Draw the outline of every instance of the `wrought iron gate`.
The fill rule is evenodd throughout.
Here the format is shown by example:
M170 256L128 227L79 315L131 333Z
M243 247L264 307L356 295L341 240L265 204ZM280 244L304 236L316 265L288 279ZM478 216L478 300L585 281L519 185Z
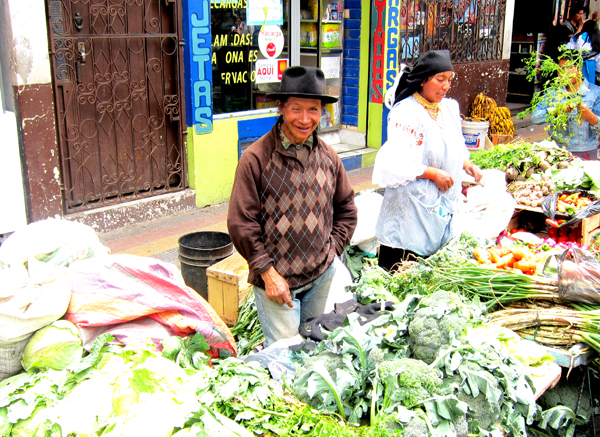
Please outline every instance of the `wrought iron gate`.
M449 49L454 63L463 63L502 60L502 55L504 20L506 9L506 0L408 0L402 2L400 13L400 47L403 61L409 64L414 64L420 53L434 49Z
M50 40L58 130L59 151L61 155L63 193L67 212L79 211L185 189L186 171L183 139L185 124L183 98L180 2L172 0L47 0L50 29Z

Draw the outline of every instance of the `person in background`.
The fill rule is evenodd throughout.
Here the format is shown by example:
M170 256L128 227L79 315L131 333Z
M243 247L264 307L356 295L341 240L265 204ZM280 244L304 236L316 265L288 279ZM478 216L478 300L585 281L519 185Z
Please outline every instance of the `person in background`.
M248 282L254 285L258 315L265 337L265 347L278 340L295 336L308 318L323 314L332 283L339 283L335 275L345 275L351 283L349 272L339 257L350 240L357 223L357 208L354 202L354 192L340 158L335 151L319 137L317 130L324 104L336 102L338 98L326 95L325 77L323 71L315 67L293 66L283 72L280 91L268 96L277 101L280 117L271 131L252 144L241 156L237 168L228 212L227 225L233 243L239 253L247 260L249 268Z
M569 11L569 15L567 19L563 21L561 25L565 27L569 30L568 34L570 38L575 34L581 31L581 29L584 23L583 19L584 13L584 9L582 5L575 3L571 5Z
M597 152L600 132L599 118L600 114L600 87L590 83L583 77L576 61L578 54L567 51L558 62L559 66L562 70L559 74L569 74L571 78L567 91L571 93L578 93L581 97L581 104L571 112L566 127L562 128L556 127L551 130L551 137L558 145L566 149L574 155L584 160L598 160ZM555 114L556 108L551 95L533 108L531 116L532 123L540 124L548 122L555 123Z
M565 45L571 40L570 31L567 27L560 25L552 26L549 30L547 39L543 47L543 54L551 58L557 63L559 57L561 53L560 48Z
M419 58L412 69L405 67L386 95L386 105L391 108L388 118L388 139L376 155L372 182L386 188L383 202L376 226L376 235L380 243L379 266L392 272L395 265L412 255L426 257L437 251L448 242L453 235L453 216L456 209L455 205L462 188L463 169L478 182L482 176L480 169L469 161L469 153L463 137L459 107L456 101L445 97L450 87L454 73L448 50L427 51Z
M591 19L597 22L600 21L600 11L594 11L591 16Z
M584 24L581 31L573 36L571 40L566 46L567 49L580 51L583 61L583 65L582 72L585 79L589 82L598 85L600 82L600 31L598 27L598 23L592 19L588 19Z

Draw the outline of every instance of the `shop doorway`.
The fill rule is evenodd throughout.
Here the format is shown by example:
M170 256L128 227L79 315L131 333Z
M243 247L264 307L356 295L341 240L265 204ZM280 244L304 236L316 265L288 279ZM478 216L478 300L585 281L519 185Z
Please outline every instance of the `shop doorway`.
M509 76L507 98L507 102L521 103L526 107L530 102L535 92L541 90L543 78L539 77L532 81L527 79L527 74L524 61L534 53L545 53L545 45L551 32L555 26L559 26L568 16L570 7L574 4L583 5L585 12L589 11L589 0L515 0L512 40L510 56Z
M58 145L61 162L61 179L66 213L97 208L184 189L186 185L184 142L185 123L182 85L181 2L170 0L130 0L103 2L81 2L77 0L47 0L50 35L50 46L57 121Z

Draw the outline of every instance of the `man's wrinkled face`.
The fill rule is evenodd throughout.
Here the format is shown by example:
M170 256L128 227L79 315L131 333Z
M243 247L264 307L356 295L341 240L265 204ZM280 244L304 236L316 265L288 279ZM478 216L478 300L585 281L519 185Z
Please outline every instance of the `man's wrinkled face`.
M322 103L320 99L308 99L295 97L291 97L283 104L279 102L278 107L283 119L282 129L286 136L295 144L303 144L317 127L320 121L322 113Z

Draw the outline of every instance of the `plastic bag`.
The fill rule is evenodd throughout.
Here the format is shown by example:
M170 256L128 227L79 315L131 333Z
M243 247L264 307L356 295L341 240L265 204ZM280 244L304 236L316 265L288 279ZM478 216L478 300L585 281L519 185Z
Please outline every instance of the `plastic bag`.
M6 268L0 269L0 283L5 284L0 291L0 381L8 377L23 371L20 362L24 348L34 332L61 318L67 310L71 295L68 273L65 268L56 268L45 278L38 283L25 280L17 268ZM24 280L20 281L14 279L20 277Z
M600 200L586 190L563 190L545 197L542 202L542 209L545 215L551 219L565 219L566 221L557 227L562 227L569 226L586 218L600 213ZM581 193L594 201L594 202L581 210L575 214L571 216L558 212L556 208L558 197L563 194L574 194L576 193Z
M513 216L517 201L506 190L505 173L499 170L489 169L482 171L485 185L480 185L469 188L466 198L460 194L458 211L454 216L453 225L455 236L467 232L481 239L493 239L507 226Z
M39 282L39 278L44 278L58 266L68 267L73 261L94 257L105 256L108 252L108 248L101 244L94 230L87 225L69 220L51 218L32 223L12 234L0 247L0 261L12 266L19 265L27 266L27 271L32 282Z
M111 326L119 330L119 335L123 342L136 339L140 334L135 325L130 325L126 330L121 324L135 321L138 327L141 319L148 318L168 327L176 335L185 336L195 332L201 333L212 348L211 353L215 357L224 358L235 353L235 342L230 330L206 301L196 292L185 284L180 272L175 266L150 257L121 254L82 260L72 263L68 270L71 283L72 296L65 318L75 324L81 332L88 328ZM154 330L147 335L158 345L161 340L161 331ZM91 333L82 333L82 338L90 338Z
M562 300L596 305L600 303L600 263L593 255L588 252L578 248L572 248L563 252L558 258L558 276L559 296Z
M358 210L357 225L351 239L350 245L354 245L374 239L376 226L383 200L383 196L374 191L361 194L355 197L355 203Z

